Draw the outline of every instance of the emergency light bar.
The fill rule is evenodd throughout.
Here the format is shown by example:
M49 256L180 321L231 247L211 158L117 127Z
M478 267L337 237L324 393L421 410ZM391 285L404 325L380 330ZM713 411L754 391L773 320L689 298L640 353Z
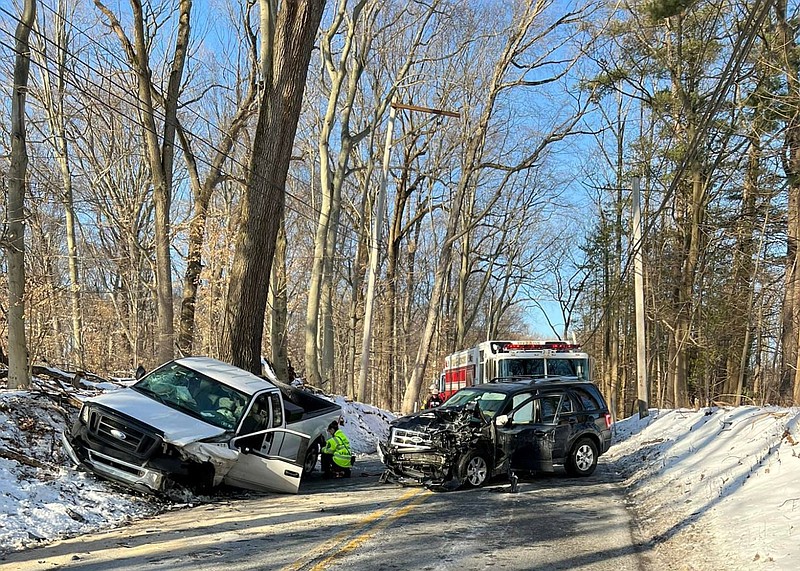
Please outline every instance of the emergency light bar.
M517 342L505 344L505 346L498 346L498 351L525 351L549 349L558 352L565 352L577 350L581 348L581 346L576 344L572 344L560 341L545 341L547 342L537 343Z

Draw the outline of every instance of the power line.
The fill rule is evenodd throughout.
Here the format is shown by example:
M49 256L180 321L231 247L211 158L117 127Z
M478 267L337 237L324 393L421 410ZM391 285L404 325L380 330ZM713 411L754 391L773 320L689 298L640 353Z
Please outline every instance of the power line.
M112 93L109 89L90 79L88 73L84 75L74 72L76 78L112 97L117 98L134 107L138 107L138 98L133 102L126 99L124 95ZM94 67L78 58L70 51L71 58L89 71L105 79L112 85L120 89L122 94L128 91L129 87L121 84L102 74ZM95 95L81 92L104 107L113 111L118 115L144 129L148 128L122 111L118 107L112 106ZM260 177L265 184L273 189L282 190L287 197L300 203L310 206L306 201L290 192L285 188L281 189L275 184ZM187 129L182 129L185 133L208 148L213 151L219 151L215 144ZM319 222L300 210L285 202L285 208L313 223ZM85 32L74 28L101 48L107 53L119 61L123 61L115 54L91 38ZM228 161L249 171L246 165L233 156L227 153L221 155ZM199 119L220 132L224 134L221 128L204 118L197 112L188 108L182 109L189 109ZM31 62L45 73L50 73L50 69L45 65L31 57ZM195 155L195 160L211 168L211 162L202 155ZM84 87L79 85L70 77L64 81L80 91ZM287 172L287 176L297 184L308 184L302 180ZM162 122L165 118L158 109L153 109L154 115ZM46 54L42 49L29 48L40 55L46 60ZM16 16L0 6L0 11L15 20ZM37 34L47 44L51 44L56 47L54 42L45 36ZM15 47L10 46L4 42L0 44L9 49L14 53L18 53ZM355 231L340 222L340 228L353 232ZM356 239L343 234L342 237L356 243ZM322 216L322 212L312 209L316 215ZM3 30L9 36L14 38L10 32ZM56 13L51 8L47 7L51 12ZM130 64L125 61L126 66Z

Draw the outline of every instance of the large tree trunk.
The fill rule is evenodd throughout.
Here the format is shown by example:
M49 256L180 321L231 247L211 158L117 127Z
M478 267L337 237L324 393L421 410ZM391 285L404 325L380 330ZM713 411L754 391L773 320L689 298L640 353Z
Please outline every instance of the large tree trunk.
M9 293L8 322L9 355L8 388L15 389L28 387L30 381L24 315L25 271L24 262L25 247L24 224L24 203L28 160L26 144L25 106L30 64L30 51L29 42L30 32L36 18L36 0L25 0L23 12L15 31L15 49L16 53L12 97L11 136L11 157L8 175L8 210L7 241L3 243L7 253Z
M224 360L258 374L261 370L261 352L267 295L277 236L284 206L285 184L304 91L312 47L325 5L324 0L297 0L283 3L278 15L273 49L271 77L266 78L255 135L248 182L242 206L242 224L237 239L226 306L221 353Z

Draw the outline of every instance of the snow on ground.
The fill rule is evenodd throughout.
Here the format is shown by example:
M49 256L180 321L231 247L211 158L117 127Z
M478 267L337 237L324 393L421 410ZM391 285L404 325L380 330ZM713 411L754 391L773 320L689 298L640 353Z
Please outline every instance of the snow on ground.
M694 410L653 410L646 419L630 418L616 424L614 445L602 460L627 489L631 508L636 514L641 536L646 545L674 564L669 569L796 569L800 556L800 445L800 409L743 407ZM36 546L49 540L96 531L175 507L144 496L134 495L71 468L60 449L59 435L77 410L38 393L0 390L0 553ZM371 454L388 433L388 423L395 415L374 407L332 397L343 408L344 428L357 454Z
M59 435L65 424L66 408L41 395L33 393L1 390L0 395L0 553L35 545L41 542L61 537L78 535L118 525L132 519L154 514L162 508L157 502L125 493L88 475L68 468L68 461L62 451Z
M739 407L692 410L653 410L647 418L632 417L616 425L616 442L605 458L624 479L630 503L637 513L641 527L657 551L683 555L680 569L797 569L800 561L800 432L800 408Z

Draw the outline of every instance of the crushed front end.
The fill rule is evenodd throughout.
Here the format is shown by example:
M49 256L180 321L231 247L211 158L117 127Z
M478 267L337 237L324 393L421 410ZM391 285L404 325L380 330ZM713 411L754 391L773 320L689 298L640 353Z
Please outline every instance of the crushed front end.
M62 435L62 444L71 460L100 476L141 492L150 493L168 492L175 485L203 491L221 482L221 476L235 460L235 452L222 445L193 442L181 445L171 442L164 432L120 412L97 404L92 403L83 405L79 416L70 430ZM215 447L211 454L207 451L209 447Z
M438 408L426 410L395 420L390 427L388 442L379 444L379 453L386 468L381 480L406 485L422 485L432 488L445 487L456 480L456 468L459 458L467 451L478 446L480 440L486 437L486 423L471 410L460 408Z

